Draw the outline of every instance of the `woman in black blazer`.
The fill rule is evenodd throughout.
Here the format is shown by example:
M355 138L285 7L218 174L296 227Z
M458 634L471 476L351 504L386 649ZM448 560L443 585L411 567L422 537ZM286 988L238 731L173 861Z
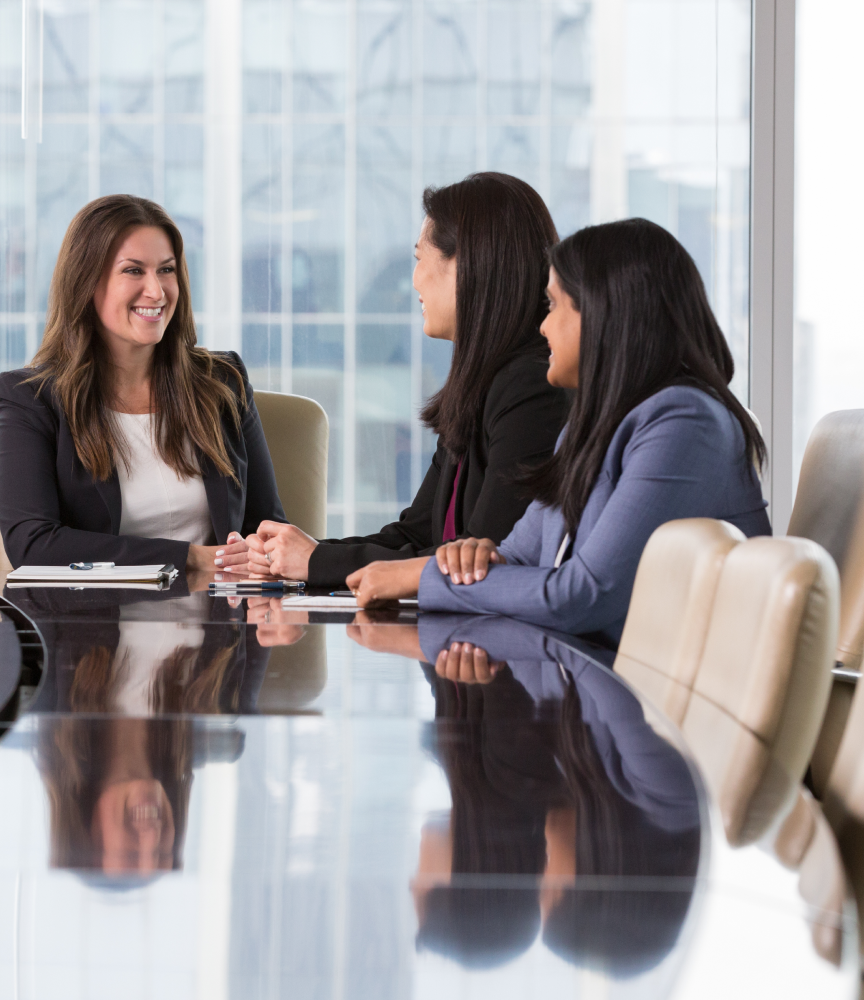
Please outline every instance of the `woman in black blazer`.
M270 458L244 366L236 353L214 354L197 347L181 234L160 207L143 199L120 195L101 198L82 209L69 227L55 268L44 341L30 368L0 374L0 530L12 565L62 565L77 561L111 561L121 565L172 563L179 568L211 570L227 557L246 562L244 536L265 519L284 521ZM141 510L139 522L158 526L151 536L126 532L134 499ZM137 452L120 420L128 415L145 419Z
M513 482L520 472L549 458L566 417L568 396L547 382L548 350L538 330L546 311L547 251L558 239L545 203L531 187L515 177L484 172L442 189L429 189L423 194L426 217L415 251L414 285L420 294L426 336L454 341L452 364L444 387L428 401L420 418L438 434L438 445L431 465L411 506L377 534L316 542L296 527L265 523L249 539L249 567L258 573L304 580L315 586L341 586L349 574L375 560L402 559L433 553L442 540L470 536L480 528L492 538L504 539L529 503Z

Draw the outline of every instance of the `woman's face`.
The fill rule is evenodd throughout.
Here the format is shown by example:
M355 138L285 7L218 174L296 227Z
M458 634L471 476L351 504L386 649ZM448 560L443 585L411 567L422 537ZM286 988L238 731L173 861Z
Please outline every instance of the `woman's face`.
M413 285L418 292L424 319L423 331L429 338L453 341L456 333L456 257L448 259L428 240L429 222L427 218L423 224L414 254L416 261L413 278Z
M419 927L425 923L426 905L429 892L433 887L450 884L452 871L453 851L452 831L449 812L446 816L439 816L427 821L422 827L417 871L411 886Z
M567 888L575 884L576 868L575 848L576 838L576 817L575 810L567 808L556 808L550 810L547 815L545 829L547 853L547 865L541 882L540 901L541 916L544 926L549 915L562 899Z
M177 263L169 237L160 227L137 227L123 235L109 256L93 298L102 337L113 354L127 355L130 349L151 348L161 340L174 313L178 298Z
M547 292L549 303L549 311L540 328L540 332L547 339L551 352L547 377L548 382L554 386L566 388L575 388L578 384L581 335L581 313L576 309L570 296L561 288L554 268L550 268Z
M134 871L145 873L172 868L175 830L171 805L161 783L154 779L135 779L108 784L95 804L91 830L95 847L101 851L101 867L104 872L112 874Z

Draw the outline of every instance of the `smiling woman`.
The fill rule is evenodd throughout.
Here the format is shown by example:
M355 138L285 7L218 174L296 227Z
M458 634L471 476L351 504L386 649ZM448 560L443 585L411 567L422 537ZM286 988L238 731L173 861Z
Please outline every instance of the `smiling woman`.
M53 277L44 340L30 367L0 375L0 529L12 564L63 564L84 559L130 564L170 563L191 569L245 569L247 558L243 537L263 520L284 521L269 454L242 360L235 354L217 354L198 348L182 239L176 225L158 205L141 198L117 194L88 203L73 220L64 238Z

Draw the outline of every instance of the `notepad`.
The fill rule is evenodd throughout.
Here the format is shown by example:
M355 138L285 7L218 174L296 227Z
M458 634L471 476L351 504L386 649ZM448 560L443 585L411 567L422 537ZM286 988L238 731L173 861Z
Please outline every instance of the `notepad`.
M297 609L302 608L311 609L320 608L359 609L359 605L355 597L314 596L295 596L284 598L282 602L282 609ZM397 602L400 606L417 607L417 599L404 599Z
M177 575L177 571L172 564L154 564L150 565L116 566L109 568L96 568L89 570L72 569L68 566L21 566L8 574L7 583L10 587L61 586L139 587L145 585L157 588L171 582Z

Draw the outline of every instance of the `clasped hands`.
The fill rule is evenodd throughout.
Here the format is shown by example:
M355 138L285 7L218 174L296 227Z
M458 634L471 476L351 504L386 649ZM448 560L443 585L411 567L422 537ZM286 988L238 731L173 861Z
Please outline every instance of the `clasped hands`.
M419 557L414 559L373 562L351 574L346 581L349 588L354 592L361 607L373 607L392 600L417 596L421 575L430 557ZM482 580L488 575L489 564L505 564L506 560L492 540L469 538L446 543L437 549L435 557L440 573L450 576L452 583L469 585Z
M318 542L295 525L264 520L256 532L244 540L234 532L229 538L229 544L216 551L215 563L218 570L254 578L281 578L307 581L309 573L309 559ZM420 577L430 557L420 557L412 559L375 561L347 576L347 585L354 592L361 607L372 607L403 598L416 597L419 587ZM435 557L439 570L458 585L470 585L487 577L490 564L505 564L506 560L491 539L466 538L445 543L437 549Z

